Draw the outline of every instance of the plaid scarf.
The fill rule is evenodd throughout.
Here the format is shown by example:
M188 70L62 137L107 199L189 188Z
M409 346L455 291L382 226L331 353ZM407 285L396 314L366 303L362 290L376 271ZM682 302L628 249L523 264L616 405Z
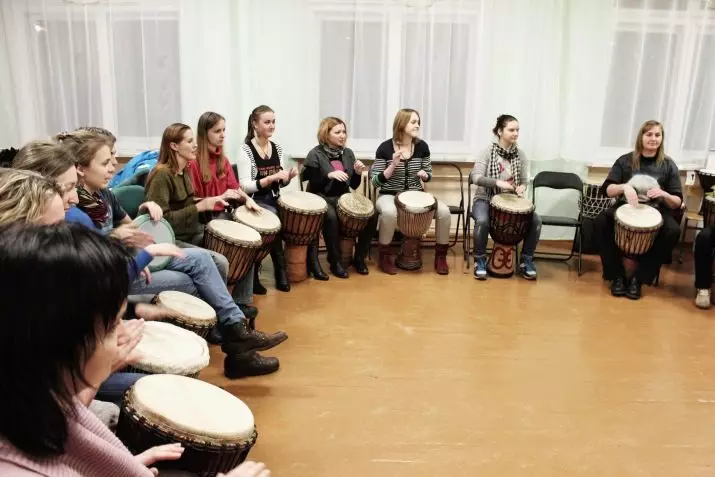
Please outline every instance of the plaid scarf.
M344 148L343 147L333 148L326 145L323 145L322 147L325 153L326 153L330 160L340 160L343 153Z
M77 190L79 202L78 203L78 207L87 214L95 225L100 228L106 223L109 215L107 205L101 197L97 194L92 194L82 187L78 185Z
M508 150L501 147L497 142L492 142L491 157L487 169L487 176L494 179L499 179L501 175L501 171L499 167L499 157L510 162L515 185L519 185L521 169L519 155L519 151L516 145L514 145ZM490 197L495 194L495 190L490 189Z

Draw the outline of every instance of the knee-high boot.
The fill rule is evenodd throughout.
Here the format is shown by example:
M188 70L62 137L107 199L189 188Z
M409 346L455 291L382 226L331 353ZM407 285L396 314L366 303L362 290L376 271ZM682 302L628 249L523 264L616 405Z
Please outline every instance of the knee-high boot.
M277 238L274 243L270 253L274 268L276 287L278 290L286 292L290 291L290 284L289 284L286 272L286 266L282 240Z

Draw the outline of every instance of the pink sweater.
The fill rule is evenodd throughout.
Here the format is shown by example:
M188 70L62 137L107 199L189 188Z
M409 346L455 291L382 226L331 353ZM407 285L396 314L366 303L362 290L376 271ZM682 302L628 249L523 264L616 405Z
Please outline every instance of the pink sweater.
M151 471L136 460L128 450L112 432L82 404L77 404L77 419L68 420L68 439L65 453L61 456L45 460L38 459L21 452L0 436L0 476L23 477L28 476L65 477L152 477Z

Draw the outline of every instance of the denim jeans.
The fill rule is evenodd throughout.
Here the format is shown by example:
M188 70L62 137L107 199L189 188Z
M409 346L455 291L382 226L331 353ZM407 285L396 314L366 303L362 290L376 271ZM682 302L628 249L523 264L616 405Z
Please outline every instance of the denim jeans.
M95 398L96 400L115 403L120 406L123 399L125 391L131 387L138 380L147 375L142 373L120 372L116 372L111 374L100 386Z
M474 253L475 257L485 256L486 252L490 223L490 204L487 200L478 199L474 201L472 208L472 216L475 222L474 231ZM532 223L523 242L522 255L533 256L540 237L542 223L538 214L533 213Z

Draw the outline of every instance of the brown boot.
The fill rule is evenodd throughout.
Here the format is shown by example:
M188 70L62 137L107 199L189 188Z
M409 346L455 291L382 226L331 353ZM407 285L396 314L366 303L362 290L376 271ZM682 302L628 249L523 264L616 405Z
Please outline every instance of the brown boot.
M385 245L379 244L379 267L385 274L393 275L397 274L397 269L394 264L392 256L390 252L390 245Z
M441 275L446 275L449 273L449 269L447 261L447 251L450 245L446 244L436 244L435 251L434 267L436 272Z

